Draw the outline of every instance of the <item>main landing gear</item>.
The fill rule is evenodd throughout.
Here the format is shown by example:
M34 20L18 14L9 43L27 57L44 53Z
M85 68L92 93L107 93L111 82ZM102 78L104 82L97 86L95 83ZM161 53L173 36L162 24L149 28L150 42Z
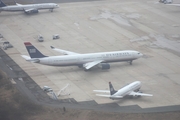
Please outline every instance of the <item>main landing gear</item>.
M49 9L50 12L53 12L53 9Z
M129 64L132 65L132 61L133 60L129 61Z

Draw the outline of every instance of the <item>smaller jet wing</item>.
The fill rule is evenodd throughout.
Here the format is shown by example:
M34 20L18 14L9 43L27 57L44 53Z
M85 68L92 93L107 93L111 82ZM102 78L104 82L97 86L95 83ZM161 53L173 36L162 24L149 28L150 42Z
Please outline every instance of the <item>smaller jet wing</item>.
M147 94L136 92L132 91L134 92L132 92L128 95L137 96L152 96L154 95L148 94Z
M110 91L108 90L92 90L95 92L99 92L106 93L110 93Z
M96 96L104 97L113 98L123 98L123 96L114 96L108 95L96 94Z
M99 60L91 62L90 62L83 64L83 67L87 70L100 63L104 61L105 60Z
M60 49L56 48L52 46L50 46L52 50L54 50L61 53L65 55L76 55L80 53L77 53L73 52Z

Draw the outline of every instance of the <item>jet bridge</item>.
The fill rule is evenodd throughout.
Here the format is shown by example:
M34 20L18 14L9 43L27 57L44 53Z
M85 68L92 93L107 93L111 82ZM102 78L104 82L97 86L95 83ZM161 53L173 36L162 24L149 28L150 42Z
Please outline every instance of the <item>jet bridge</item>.
M48 86L45 86L41 89L44 89L42 90L49 94L52 99L57 100L58 100L59 95L60 96L63 96L70 95L70 90L68 89L70 85L71 84L67 84L66 86L61 89L58 93L59 94L54 93L53 89Z

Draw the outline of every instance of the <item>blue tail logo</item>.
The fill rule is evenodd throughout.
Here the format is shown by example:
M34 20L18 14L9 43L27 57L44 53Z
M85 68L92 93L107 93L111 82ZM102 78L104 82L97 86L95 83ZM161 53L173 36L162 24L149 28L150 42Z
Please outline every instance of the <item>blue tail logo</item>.
M5 4L0 0L0 7L5 7L7 5Z
M109 87L111 96L112 95L114 94L118 91L114 90L113 84L112 86L111 82L109 82Z
M24 42L24 43L29 54L31 58L41 58L48 57L44 55L37 49L29 42Z

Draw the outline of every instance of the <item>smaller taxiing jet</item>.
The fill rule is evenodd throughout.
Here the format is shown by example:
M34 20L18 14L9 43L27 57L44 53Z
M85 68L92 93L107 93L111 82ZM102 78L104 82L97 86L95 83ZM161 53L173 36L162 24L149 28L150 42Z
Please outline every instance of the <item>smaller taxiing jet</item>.
M129 84L125 86L118 90L119 91L114 90L113 85L112 85L110 81L109 83L109 89L111 90L93 90L94 92L107 93L110 95L102 94L96 94L96 96L106 97L110 97L109 98L114 100L115 99L124 98L122 97L129 96L137 97L144 96L154 96L150 94L145 94L139 91L141 87L141 83L140 81L136 81L134 82Z
M28 4L24 5L14 2L17 4L15 5L7 6L6 4L1 1L3 0L0 0L0 12L3 11L15 12L16 11L23 11L28 14L29 13L37 13L40 11L38 10L45 9L49 9L52 13L53 11L53 9L57 8L60 6L54 3L48 3L34 4Z
M24 43L28 52L30 56L22 55L21 55L25 60L30 62L37 63L45 65L54 66L77 66L85 69L85 71L89 70L94 67L96 66L101 68L104 69L110 69L110 67L109 63L114 62L121 62L126 61L132 64L132 61L137 59L143 56L143 54L137 51L132 50L118 51L107 52L91 53L82 54L64 50L56 48L52 46L51 45L51 49L61 53L65 55L61 56L46 56L44 55L29 42L26 42Z

